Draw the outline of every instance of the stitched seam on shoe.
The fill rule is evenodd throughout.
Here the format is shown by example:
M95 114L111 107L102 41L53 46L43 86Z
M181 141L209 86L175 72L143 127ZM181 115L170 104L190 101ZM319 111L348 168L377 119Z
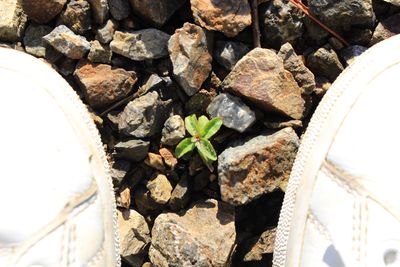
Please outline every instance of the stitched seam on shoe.
M68 255L67 251L67 247L66 242L67 244L68 230L68 225L66 222L63 226L63 231L61 239L61 243L60 260L61 266L65 267L68 266L67 263L67 259Z
M332 243L332 240L327 229L325 227L317 218L314 214L311 209L308 210L307 219L314 228L315 229L328 241Z
M102 244L98 250L88 261L85 265L85 266L89 267L94 266L98 266L99 261L104 257L105 244L105 240L104 238Z

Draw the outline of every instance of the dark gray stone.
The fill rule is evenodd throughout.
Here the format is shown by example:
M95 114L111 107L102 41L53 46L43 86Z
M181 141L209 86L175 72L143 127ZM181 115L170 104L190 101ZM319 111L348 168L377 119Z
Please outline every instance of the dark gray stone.
M315 88L315 78L313 73L306 67L301 59L297 55L290 43L285 43L287 44L282 45L280 50L278 54L283 60L285 69L291 72L296 81L302 90L302 94L306 94L308 95L312 93Z
M135 161L137 162L145 159L149 150L149 148L150 142L141 140L128 140L130 141L120 142L115 145L116 155L114 155L118 158L123 158L128 160Z
M255 114L246 104L242 102L240 98L231 95L227 93L223 93L215 97L212 101L207 108L207 112L212 118L219 117L222 119L224 125L229 128L242 132L246 130L254 123L256 119Z
M91 5L93 15L95 22L99 24L103 24L106 20L108 18L109 12L108 1L106 0L88 0L88 1Z
M183 119L178 115L173 115L167 119L164 125L164 127L162 131L162 136L161 143L167 145L171 145L171 146L175 145L185 137L185 127Z
M173 190L168 204L171 210L174 211L178 211L186 207L188 204L190 200L191 195L191 191L189 185L188 177L185 173L182 177L177 184Z
M128 18L131 13L131 8L129 2L126 0L108 0L109 9L112 17L117 20L122 20Z
M131 167L131 163L128 161L121 159L117 159L113 164L111 168L111 176L114 182L118 185L119 185L126 176L129 171L130 171Z
M344 68L339 59L335 51L330 48L326 48L322 47L310 54L307 58L307 65L311 70L316 75L324 76L328 78L333 82L338 76L344 69Z
M354 45L343 49L340 51L340 55L343 60L349 65L354 62L355 59L365 52L368 48L363 46L358 45Z
M164 24L173 14L179 8L184 4L186 0L167 0L169 1L161 0L145 0L147 1L139 0L130 0L130 2L134 12L140 16L148 20L154 24L160 26Z
M244 55L250 51L249 47L246 45L242 43L238 42L226 41L228 42L221 41L217 41L216 44L215 57L218 63L225 67L226 69L231 70L232 70L235 65Z
M59 52L72 59L79 59L83 57L90 49L90 44L84 36L77 35L64 25L59 25L50 33L44 36L43 39Z
M87 31L91 29L91 23L92 25L91 16L91 10L90 5L87 1L83 0L71 0L67 5L66 10L62 11L59 17L59 24L64 24L73 31L78 34L83 34Z

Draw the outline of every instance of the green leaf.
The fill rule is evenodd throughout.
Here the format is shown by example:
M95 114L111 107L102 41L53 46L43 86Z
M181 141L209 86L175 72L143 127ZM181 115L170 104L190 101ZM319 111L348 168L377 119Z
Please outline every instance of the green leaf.
M213 161L217 160L217 156L215 151L211 143L207 140L202 138L201 140L195 143L197 144L195 144L199 152L200 156L202 156L206 159L212 161Z
M200 116L198 120L198 128L200 136L204 135L204 129L205 127L209 121L209 119L207 117L203 115L204 116Z
M186 117L185 120L185 126L187 131L193 136L198 135L199 133L198 127L198 123L197 118L195 114L193 114L191 115Z
M195 147L195 143L193 143L190 137L183 139L177 146L175 150L175 155L177 158L181 158L182 157L193 150Z
M223 123L221 119L219 117L215 117L217 118L214 118L207 123L204 128L204 133L202 136L203 138L208 139L218 132L218 131L221 127Z

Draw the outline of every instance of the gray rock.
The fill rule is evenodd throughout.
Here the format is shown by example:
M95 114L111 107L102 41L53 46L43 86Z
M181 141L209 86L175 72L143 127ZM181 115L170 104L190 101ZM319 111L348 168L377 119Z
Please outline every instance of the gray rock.
M91 62L98 63L111 63L112 53L111 49L106 45L102 45L99 41L95 40L91 42L90 52L89 50L88 58Z
M133 161L137 162L145 159L149 150L150 142L141 140L128 140L130 141L120 142L115 145L116 155L114 155L118 158L122 158Z
M0 0L0 41L17 41L22 37L27 20L27 17L23 11L19 0Z
M146 186L150 193L150 197L157 203L160 204L164 204L168 203L168 202L171 197L171 193L173 189L169 181L165 175L161 174L160 174L155 177L155 178L148 182Z
M110 44L112 51L133 60L139 61L152 59L156 59L168 56L168 50L167 46L170 35L167 34L159 30L150 28L152 29L147 29L130 32L126 32L116 31L114 35L113 39Z
M77 35L64 25L60 25L55 28L52 32L43 37L43 39L59 52L72 59L79 59L83 57L90 49L90 44L85 37Z
M129 171L130 171L131 167L131 163L128 161L121 159L117 159L113 164L111 168L111 176L115 184L119 185L126 176Z
M134 202L139 212L145 216L149 214L153 213L157 211L161 212L165 205L162 205L155 202L150 196L150 191L145 187L141 185L140 185L133 195L134 199Z
M156 218L152 231L152 240L149 254L150 260L153 265L161 267L170 266L193 266L202 267L209 266L220 267L229 265L230 255L233 249L236 235L234 220L235 222L234 208L228 204L212 199L198 202L186 211L179 214L171 213L163 213Z
M168 43L168 48L173 66L173 74L176 80L186 93L187 95L191 96L195 94L209 75L211 70L211 64L212 58L208 50L207 38L206 33L202 28L196 25L188 23L185 23L182 28L176 30L174 36L173 34Z
M157 92L150 92L142 96L135 99L128 103L124 110L119 117L119 130L124 134L133 136L139 138L151 137L156 133L161 131L162 126L168 115L167 109L170 107L170 103L165 101L161 101Z
M151 74L144 84L141 87L139 95L143 95L151 91L152 91L156 90L159 94L164 87L164 82L162 78L161 78L156 74Z
M143 264L148 245L150 242L150 231L146 221L144 217L136 211L132 209L121 212L117 209L120 246L120 253L123 258L133 266L140 266Z
M301 10L300 10L291 3L287 1L283 0L272 0L263 13L262 11L262 17L263 23L261 24L263 32L264 39L267 44L273 47L279 48L284 43L288 42L292 43L302 36L304 29L303 21L304 15Z
M174 211L178 211L186 207L188 204L190 200L191 195L191 191L189 185L188 177L185 173L177 184L173 190L171 194L171 197L168 204L171 210Z
M108 15L109 9L107 0L88 0L88 1L91 5L94 18L96 23L101 24L103 24L108 17Z
M47 23L59 14L62 10L67 0L19 0L23 8L24 12L28 15L30 19L39 24Z
M54 62L62 56L59 52L58 52L52 47L44 41L42 37L50 33L53 29L49 26L43 25L39 25L32 22L25 31L25 34L23 40L26 52L33 55L37 57L43 57L47 59L52 62Z
M279 188L281 182L288 178L294 161L299 144L299 139L293 129L289 128L285 128L273 134L266 134L260 135L240 145L226 149L218 156L218 177L222 200L235 205L242 205L250 202L258 198L265 193L271 192Z
M104 44L107 44L111 42L113 38L115 31L118 27L118 25L115 21L111 20L107 20L107 21L104 25L100 27L95 31L96 33L96 39L100 42Z
M303 127L303 122L300 120L289 120L281 121L277 120L279 121L265 121L264 124L268 129L272 129L276 130L277 129L281 129L285 128L290 127L294 129Z
M140 16L148 20L154 24L160 26L164 24L173 14L177 10L185 3L185 0L167 0L169 1L161 0L145 0L147 1L139 0L130 0L131 5L134 12Z
M224 125L229 128L242 132L246 130L254 123L256 119L255 114L246 104L242 102L240 98L231 95L226 93L223 93L216 96L207 108L207 112L212 118L219 117L222 119Z
M170 145L172 146L178 144L185 136L185 127L183 119L178 115L173 115L167 119L162 130L162 134L161 143L166 145Z
M112 17L117 20L122 20L128 18L131 13L131 8L129 2L125 0L108 0L109 9Z
M310 54L307 58L307 65L311 70L314 74L327 77L333 82L338 76L344 69L344 68L339 59L335 51L330 48L326 48L322 47Z
M73 31L78 34L83 34L87 31L91 29L91 10L90 5L87 1L83 0L71 0L67 5L66 10L62 11L59 17L59 24L63 24L70 28Z
M280 50L278 54L282 59L284 63L284 68L291 72L296 81L302 90L302 94L306 94L308 95L312 93L315 88L315 78L313 73L306 67L301 59L297 55L290 43L285 43L287 44L282 45Z
M382 0L388 3L392 4L396 6L400 6L400 0Z
M340 51L340 55L343 60L349 65L355 61L355 59L365 52L368 48L363 46L358 45L354 45L343 49Z
M208 106L215 97L217 94L216 92L212 91L211 92L205 89L200 89L197 93L190 97L188 101L186 102L185 103L185 112L188 114L203 114L205 113Z
M354 26L372 26L374 22L374 14L372 6L372 0L365 0L361 1L357 0L323 0L325 1L317 0L308 0L308 6L313 13L325 24L330 27L336 30L347 30Z
M246 45L242 43L238 42L226 41L228 42L221 41L217 41L216 44L215 57L218 63L225 67L226 69L231 70L235 65L244 55L250 51L249 47Z

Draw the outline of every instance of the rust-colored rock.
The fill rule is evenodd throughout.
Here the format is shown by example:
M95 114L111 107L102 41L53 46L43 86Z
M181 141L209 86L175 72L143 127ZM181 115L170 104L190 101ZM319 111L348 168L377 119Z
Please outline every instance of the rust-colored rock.
M191 7L195 21L199 25L209 30L215 30L224 33L228 37L234 37L245 28L252 24L250 5L247 0L191 0Z
M74 75L85 95L85 97L90 106L94 108L99 108L104 107L127 96L132 90L133 85L136 83L137 79L135 72L129 72L121 68L114 68L106 64L96 64L85 61L81 61L78 65Z
M199 26L189 23L185 23L182 28L176 30L174 35L169 39L168 48L173 67L173 74L179 84L189 96L194 95L200 88L203 83L207 78L211 70L211 64L212 58L208 50L206 31Z
M297 119L301 119L304 111L304 101L301 96L301 90L290 72L284 69L283 60L271 50L260 48L256 48L251 51L239 61L229 75L225 79L222 85L224 89L237 95L242 96L262 109L266 111L271 111Z
M24 11L32 20L40 24L49 22L51 20L57 15L61 12L67 0L21 0L21 4Z
M226 149L222 152L218 158L218 176L222 200L234 205L241 205L246 204L258 198L264 194L271 192L279 188L281 182L288 178L294 161L299 144L299 139L292 128L285 128L273 134L264 134L256 137L240 145Z

